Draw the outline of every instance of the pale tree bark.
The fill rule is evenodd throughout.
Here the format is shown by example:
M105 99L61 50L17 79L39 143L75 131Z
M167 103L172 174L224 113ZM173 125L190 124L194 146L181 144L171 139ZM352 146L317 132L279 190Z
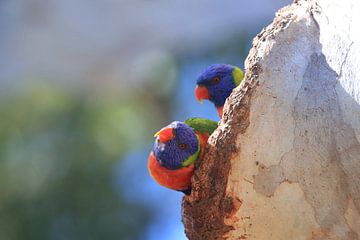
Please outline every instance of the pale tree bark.
M327 239L360 240L360 20L360 0L300 0L280 10L271 25L264 29L253 41L253 46L246 60L246 79L232 94L225 105L224 114L218 129L210 138L205 157L194 174L192 195L183 198L183 221L188 239L248 239L271 240L323 240Z

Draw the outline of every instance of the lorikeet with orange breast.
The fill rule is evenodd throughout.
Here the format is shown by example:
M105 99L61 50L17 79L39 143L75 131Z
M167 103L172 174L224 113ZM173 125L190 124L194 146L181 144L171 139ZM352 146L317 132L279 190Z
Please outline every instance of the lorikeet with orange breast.
M229 97L233 89L240 84L244 77L243 71L238 67L227 64L213 64L204 70L200 75L197 80L197 84L195 90L195 95L199 102L203 99L207 99L214 103L220 117L221 119L224 104L226 99Z
M156 139L148 160L148 167L150 174L158 184L174 190L181 191L186 194L189 195L191 191L191 178L195 169L195 162L202 159L208 138L214 131L217 128L218 124L214 121L202 118L189 118L185 122L175 121L163 128L155 134Z

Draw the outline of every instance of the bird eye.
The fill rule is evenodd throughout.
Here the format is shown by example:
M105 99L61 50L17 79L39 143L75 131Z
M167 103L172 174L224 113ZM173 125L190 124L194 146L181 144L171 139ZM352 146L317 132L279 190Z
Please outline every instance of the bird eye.
M181 144L178 144L178 147L182 150L186 149L187 147L187 145L183 143L179 143Z
M218 84L220 81L220 77L216 76L217 77L212 78L211 83L211 84L215 85L213 84Z

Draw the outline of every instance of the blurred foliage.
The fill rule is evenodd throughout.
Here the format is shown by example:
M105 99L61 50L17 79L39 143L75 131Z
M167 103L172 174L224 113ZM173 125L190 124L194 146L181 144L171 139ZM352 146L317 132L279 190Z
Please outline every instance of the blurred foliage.
M143 239L142 235L146 227L152 220L152 211L146 206L137 205L127 201L115 190L112 177L114 165L129 149L150 140L143 137L145 133L152 132L157 128L160 120L156 118L156 114L162 106L158 106L156 96L150 96L155 99L145 100L148 96L142 92L130 95L73 94L67 90L34 83L34 86L1 97L0 105L0 239L12 240L67 239Z
M126 239L146 239L148 227L159 221L161 226L154 229L161 229L166 233L167 226L163 226L163 222L171 222L168 216L160 216L149 202L148 196L139 195L144 201L131 201L124 188L130 187L137 195L136 181L140 181L136 176L120 184L116 184L114 171L118 171L119 161L131 151L147 152L153 138L152 134L173 119L174 115L180 113L179 120L189 117L184 109L192 110L201 109L195 114L204 113L204 107L198 105L193 97L194 79L202 67L214 62L227 62L241 66L249 45L249 34L239 34L230 38L212 50L193 52L175 57L166 52L156 51L147 54L134 68L138 82L127 81L127 86L107 86L99 81L99 86L88 89L83 86L78 89L61 88L57 86L31 81L31 85L0 95L0 240L28 240L51 239L57 240ZM135 166L144 166L141 172L146 172L146 159L131 157ZM212 105L208 104L208 111L217 117ZM180 205L171 207L180 209ZM131 172L127 175L135 175Z

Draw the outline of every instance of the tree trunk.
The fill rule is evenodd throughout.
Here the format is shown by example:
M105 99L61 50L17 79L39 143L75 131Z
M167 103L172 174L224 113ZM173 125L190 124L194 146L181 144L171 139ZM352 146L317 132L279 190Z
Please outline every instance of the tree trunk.
M191 196L183 198L183 221L188 239L239 239L282 240L329 239L360 240L360 20L360 0L299 0L279 11L272 24L255 37L252 48L246 61L246 77L242 84L235 89L225 105L223 118L219 127L209 140L205 158L199 164L193 178L193 190Z

